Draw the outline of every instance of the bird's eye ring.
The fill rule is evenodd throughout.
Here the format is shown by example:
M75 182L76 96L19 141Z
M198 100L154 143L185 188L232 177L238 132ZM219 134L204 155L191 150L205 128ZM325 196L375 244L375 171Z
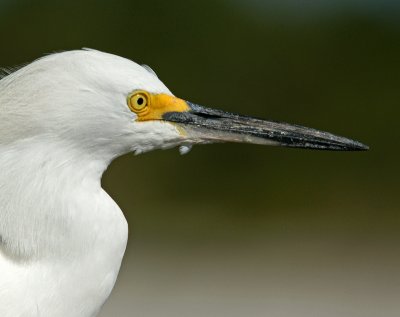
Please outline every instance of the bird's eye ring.
M128 97L128 105L130 109L134 112L140 112L144 110L148 106L149 102L149 97L147 93L142 91L138 91L131 93Z

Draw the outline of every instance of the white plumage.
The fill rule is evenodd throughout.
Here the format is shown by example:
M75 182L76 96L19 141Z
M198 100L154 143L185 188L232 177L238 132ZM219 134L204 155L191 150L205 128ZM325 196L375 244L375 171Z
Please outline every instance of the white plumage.
M46 56L1 79L0 84L0 317L95 317L110 293L117 277L127 240L127 223L120 209L101 187L100 181L103 172L114 158L128 152L140 153L156 149L182 145L181 152L186 154L192 144L226 141L281 145L295 147L337 150L366 150L366 146L348 139L312 129L240 116L203 107L174 97L149 67L143 67L124 58L92 50L78 50Z
M4 78L0 82L0 234L1 238L0 259L0 317L34 316L47 317L72 317L95 316L111 291L117 276L127 240L127 224L120 209L101 187L100 181L102 174L113 158L130 151L138 153L174 144L180 137L174 126L163 122L150 122L139 125L133 124L137 116L126 106L126 96L134 89L145 89L154 93L170 93L154 74L133 62L116 56L96 51L81 50L55 54L42 58Z

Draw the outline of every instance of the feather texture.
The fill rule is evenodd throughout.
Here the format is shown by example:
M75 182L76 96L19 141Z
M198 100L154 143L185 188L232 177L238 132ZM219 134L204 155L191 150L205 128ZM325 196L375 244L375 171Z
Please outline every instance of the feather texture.
M153 149L170 147L179 143L182 139L174 125L163 122L136 122L136 115L130 111L126 103L126 96L135 89L144 89L154 93L172 94L154 74L136 63L123 58L93 50L79 50L49 55L11 73L0 80L0 273L0 317L94 317L110 293L116 279L127 241L127 224L120 209L101 187L101 175L114 158L128 152L142 153Z

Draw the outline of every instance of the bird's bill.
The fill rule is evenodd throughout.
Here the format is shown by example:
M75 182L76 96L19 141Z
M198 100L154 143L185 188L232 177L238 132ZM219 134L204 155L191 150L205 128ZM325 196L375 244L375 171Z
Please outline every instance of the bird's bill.
M368 146L353 140L322 131L297 125L263 120L208 108L186 101L187 108L177 111L165 112L162 116L163 120L174 123L183 129L188 139L194 142L239 142L311 149L323 150L354 151L368 150Z

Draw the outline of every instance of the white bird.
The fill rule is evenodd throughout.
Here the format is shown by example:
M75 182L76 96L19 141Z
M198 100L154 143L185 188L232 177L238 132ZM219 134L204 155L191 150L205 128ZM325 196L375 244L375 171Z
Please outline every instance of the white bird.
M366 150L366 146L358 142L324 132L293 125L260 120L202 107L175 97L149 67L140 65L121 57L93 50L77 50L46 56L2 78L0 84L0 317L95 317L114 286L127 243L128 227L121 210L101 187L102 174L113 159L127 152L141 153L156 149L182 146L181 151L186 153L192 144L229 141L279 145L308 148L339 150Z

